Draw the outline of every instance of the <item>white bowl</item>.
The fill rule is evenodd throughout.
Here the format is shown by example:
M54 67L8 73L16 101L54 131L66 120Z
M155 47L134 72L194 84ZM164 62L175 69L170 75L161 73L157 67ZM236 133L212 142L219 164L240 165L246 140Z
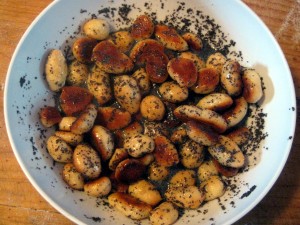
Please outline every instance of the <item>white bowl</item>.
M252 113L264 117L264 128L260 130L266 136L254 153L248 150L250 163L249 169L231 180L231 185L237 185L236 189L229 191L219 200L212 201L197 210L188 211L182 216L177 224L231 224L243 216L255 206L268 192L280 174L284 166L291 147L294 133L296 116L296 108L294 88L288 65L280 48L271 33L256 15L240 1L205 0L175 1L169 1L155 0L151 1L139 0L91 0L87 1L77 0L69 1L64 0L53 2L35 19L22 38L14 54L8 71L4 96L5 118L8 134L14 153L24 172L32 184L37 190L51 205L68 218L78 224L130 224L134 222L113 210L100 200L91 197L87 197L84 193L70 190L62 180L60 172L61 165L53 163L45 148L45 140L54 130L45 130L39 123L38 112L45 105L54 105L54 96L48 89L43 74L45 57L50 49L59 48L67 50L78 31L78 26L94 15L108 19L114 29L130 26L127 20L122 20L121 16L127 16L131 20L142 13L156 13L157 20L163 20L167 15L170 22L177 24L182 19L190 19L192 23L192 30L200 28L203 35L207 35L208 30L215 31L217 35L225 37L217 40L222 40L221 45L231 45L228 49L237 54L230 54L231 57L236 57L242 65L255 68L263 78L265 88L265 95L259 111ZM210 20L221 27L211 26ZM230 40L236 41L234 46ZM208 15L210 19L201 16ZM242 57L238 54L242 51Z

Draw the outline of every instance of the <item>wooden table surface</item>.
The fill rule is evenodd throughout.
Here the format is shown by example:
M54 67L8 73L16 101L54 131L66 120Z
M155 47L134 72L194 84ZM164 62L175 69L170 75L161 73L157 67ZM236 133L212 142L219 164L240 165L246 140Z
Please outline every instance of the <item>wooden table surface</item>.
M51 224L61 225L74 224L58 212L44 200L28 181L17 162L9 143L5 128L3 112L3 100L0 103L1 110L0 115L0 156L0 225L5 224L42 224L46 225ZM275 185L263 200L249 213L235 224L251 224L255 225L262 224L266 225L275 224L295 225L300 223L300 130L299 113L296 132L292 150L286 165L281 175ZM278 41L288 61L293 77L295 85L297 98L298 103L300 100L300 0L243 0L247 5L258 14L261 19L265 22ZM1 99L3 99L4 84L9 63L14 50L22 35L33 20L52 0L0 0L0 75Z

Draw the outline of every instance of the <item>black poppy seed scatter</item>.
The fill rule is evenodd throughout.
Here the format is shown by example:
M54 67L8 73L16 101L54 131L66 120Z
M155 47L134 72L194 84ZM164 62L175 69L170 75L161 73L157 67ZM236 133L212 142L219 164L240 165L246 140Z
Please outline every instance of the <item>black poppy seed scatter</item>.
M130 5L125 2L119 8L109 7L100 7L96 14L84 9L80 10L80 14L88 19L106 18L110 21L115 22L121 27L126 27L129 32L133 20L130 16L132 11L146 11L149 16L155 25L162 24L172 27L177 31L179 35L195 30L195 34L202 40L203 45L201 50L194 53L204 61L215 52L219 52L227 58L233 56L242 64L243 62L243 57L242 53L233 49L236 43L232 40L228 40L226 34L222 32L222 28L212 19L204 13L198 10L188 8L184 2L178 2L178 7L168 16L162 21L158 21L156 12L151 12L151 2L145 4L142 9L134 5ZM269 135L264 132L264 127L266 115L258 105L253 104L249 108L247 116L250 115L249 119L245 117L237 126L247 125L252 135L249 143L240 146L242 153L250 157L256 154L256 150L260 148L262 142ZM247 197L257 188L253 185L248 191L241 194L239 190L248 185L239 182L237 178L230 178L222 177L223 181L227 184L227 192L233 192L232 196L239 195L242 199ZM63 45L56 47L61 48L68 64L76 59L72 53L72 43L76 40L78 35L82 35L81 25L78 25L78 29L70 35ZM196 104L204 95L195 93L191 90L188 90L188 98L178 102L173 103L175 106ZM32 75L26 74L21 76L19 82L20 88L26 89L31 87L31 79L35 79ZM161 83L151 83L151 89L150 93L163 100L163 104L167 101L163 94L157 91ZM108 176L112 182L113 190L121 188L115 179L113 171L106 171L102 176ZM132 111L132 121L143 124L147 119ZM33 147L33 155L36 155L41 149L45 149L45 145L41 146L36 146L35 140L32 136L30 139ZM41 133L40 137L45 140L50 132L42 128L37 123L35 129ZM182 207L185 203L185 199L178 199L174 196L170 196L169 200L175 199L172 204ZM180 170L185 169L178 154L178 161L171 162L179 168L168 167L169 169ZM167 57L171 57L176 58L179 54L175 51L164 47ZM105 106L110 105L116 107L121 107L118 101L112 98L103 105ZM109 201L96 199L97 206L109 208ZM100 223L105 222L103 218L85 215L87 218ZM205 208L199 208L205 220L214 221L214 218L205 218L205 214L210 210ZM239 170L241 172L246 171L256 164L252 162ZM183 124L192 119L191 117L184 115L186 120L178 120L176 129L178 124ZM157 119L164 124L174 124L168 122L167 116ZM82 135L85 142L89 142L89 133L87 132ZM106 163L102 159L99 165L92 165L97 167L102 164L103 169L107 169ZM171 142L175 149L180 152L180 144ZM113 84L114 77L119 75L110 74L109 84ZM166 128L170 135L175 128L170 125ZM219 204L221 209L226 212L224 204L220 200ZM226 92L226 90L219 85L215 90ZM64 27L60 32L63 34L67 33L68 27ZM179 209L179 219L184 213L185 209ZM165 179L165 183L171 178L173 173L171 172ZM93 99L92 104L98 107L104 106L100 105ZM182 10L186 12L188 16L183 18L181 15ZM231 129L225 130L224 133L218 133L218 135L226 135ZM57 109L61 112L62 116L66 116L59 105ZM171 117L175 117L171 109L167 112ZM48 50L49 43L45 42L44 50ZM155 148L146 154L156 154ZM40 157L33 157L34 162L40 160ZM205 160L209 160L211 156L206 154ZM27 56L27 60L34 60L31 56ZM159 106L156 102L154 108L158 110ZM230 206L235 207L234 201L231 201ZM216 114L211 114L210 120L214 118ZM161 192L162 199L166 199L163 192ZM161 2L161 8L165 8L165 4ZM134 96L142 93L133 92ZM143 93L142 98L149 94ZM168 76L168 82L173 80ZM124 95L119 98L124 101ZM71 116L78 117L80 113ZM94 148L91 142L89 147ZM54 163L54 168L59 163ZM148 179L145 175L142 179ZM57 103L60 104L59 96ZM137 69L135 64L133 70ZM250 125L246 123L251 120ZM150 164L142 166L148 167ZM119 202L124 202L126 198ZM160 133L157 137L161 138ZM77 26L75 23L71 26ZM126 137L120 137L125 140ZM231 157L229 161L234 160ZM149 181L155 184L157 182ZM223 114L222 111L217 113ZM202 183L199 179L197 182ZM194 114L191 110L190 114ZM145 146L142 142L141 146ZM59 43L54 44L59 46ZM116 137L115 133L112 134ZM153 36L149 37L153 39Z

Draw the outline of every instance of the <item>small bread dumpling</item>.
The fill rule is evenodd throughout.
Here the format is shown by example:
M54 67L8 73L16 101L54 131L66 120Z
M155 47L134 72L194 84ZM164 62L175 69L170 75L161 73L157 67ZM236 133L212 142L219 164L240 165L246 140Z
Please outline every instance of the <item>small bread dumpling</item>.
M151 225L169 225L174 224L177 220L179 215L178 211L171 202L164 202L159 205L159 206L152 210L149 217Z
M55 49L49 53L46 63L45 68L45 73L47 82L50 90L56 92L60 91L61 89L65 84L68 72L68 69L66 60L61 50Z
M108 22L106 20L100 19L91 19L84 24L83 29L84 32L88 37L93 38L97 40L102 40L106 39L109 35L110 31L110 27Z
M162 120L165 114L165 107L162 101L157 96L153 95L147 95L141 102L140 107L140 111L143 117L150 121L158 121Z

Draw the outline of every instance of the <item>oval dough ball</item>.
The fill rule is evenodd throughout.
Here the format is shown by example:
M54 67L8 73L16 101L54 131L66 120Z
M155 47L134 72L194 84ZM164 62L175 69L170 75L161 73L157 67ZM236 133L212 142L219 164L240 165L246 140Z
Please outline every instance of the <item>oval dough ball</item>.
M218 175L218 171L215 165L212 160L210 160L202 163L198 169L197 173L199 181L201 181L201 182L206 180L210 177L216 175Z
M100 175L102 167L101 166L101 162L100 158L94 149L89 146L85 144L78 144L74 151L73 158L73 163L77 171L84 175L86 177L90 179L92 179L96 178Z
M83 30L86 35L91 38L97 39L98 40L102 40L106 39L109 35L110 31L110 27L108 22L106 20L100 19L91 19L84 24Z
M78 172L75 167L72 163L69 163L65 164L62 172L62 176L64 181L72 188L78 190L82 190L84 186L84 178L81 173Z
M150 121L158 121L162 120L165 114L165 107L162 101L157 97L153 95L148 95L150 96L146 96L142 101L140 107L140 111L143 117Z
M66 60L61 50L55 49L49 53L45 67L45 73L47 82L50 90L56 92L60 91L61 89L65 84L68 72L68 68Z
M205 200L208 201L221 197L225 192L226 188L225 184L219 176L212 176L200 184L200 188L203 190L204 190L205 196Z
M69 72L67 76L67 83L72 86L83 86L86 81L88 77L89 71L87 64L82 63L77 60L74 60L69 66Z
M174 224L177 220L179 215L178 211L171 202L164 202L159 205L159 206L152 210L149 217L151 225L169 225Z
M129 194L138 199L152 206L154 206L158 204L162 199L162 198L159 192L155 187L154 185L149 182L145 180L141 180L129 185L128 192Z
M124 143L124 147L128 154L136 158L140 157L148 153L150 153L154 151L155 145L153 139L146 135L140 134L138 134L136 135L125 139Z
M192 140L189 140L183 144L180 151L181 161L184 167L189 168L196 168L200 166L204 159L205 155L204 150L204 146Z
M84 185L84 190L88 195L98 197L102 197L107 195L110 193L112 186L110 179L107 177L102 177L100 178L89 182Z
M73 152L72 148L62 139L59 137L53 135L48 138L46 145L47 145L47 149L49 153L54 160L58 162L65 163L72 162L72 158Z
M119 104L126 110L131 114L134 114L138 112L140 107L141 97L140 88L139 90L138 84L134 78L130 76L126 75L123 75L115 77L114 82L114 95Z
M179 86L180 85L173 81L167 81L169 82L164 82L159 88L159 92L164 100L165 100L172 103L178 103L183 101L187 99L188 97L188 88Z
M159 181L163 180L169 175L169 171L168 167L157 164L158 163L154 161L154 162L150 164L149 169L149 179L153 181Z

